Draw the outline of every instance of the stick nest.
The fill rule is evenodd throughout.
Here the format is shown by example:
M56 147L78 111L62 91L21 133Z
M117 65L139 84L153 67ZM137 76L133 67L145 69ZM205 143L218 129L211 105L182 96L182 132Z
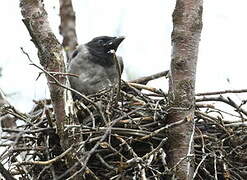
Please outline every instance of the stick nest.
M1 162L14 177L21 179L35 179L39 180L56 179L73 179L77 174L83 179L161 179L172 178L176 167L169 168L166 161L167 131L177 125L167 123L168 105L165 94L159 90L149 93L145 93L131 86L125 84L122 88L105 92L89 97L94 103L89 103L84 100L74 102L73 110L65 121L64 132L68 141L63 143L68 147L63 149L59 137L56 132L55 119L50 100L37 101L35 106L29 114L19 113L14 107L8 106L1 108L1 116L9 115L19 120L23 124L13 128L2 128L1 147L2 145ZM194 145L195 153L194 157L185 157L184 161L189 159L195 162L194 179L247 179L247 140L246 115L244 110L230 99L222 96L215 96L213 101L209 95L196 100ZM232 108L227 112L213 105L212 102L220 101ZM75 164L69 164L67 159L72 159Z

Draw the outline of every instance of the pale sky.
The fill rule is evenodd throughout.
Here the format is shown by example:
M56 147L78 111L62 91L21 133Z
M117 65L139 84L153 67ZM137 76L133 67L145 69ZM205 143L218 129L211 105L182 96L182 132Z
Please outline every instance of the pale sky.
M172 29L171 15L174 9L175 0L77 0L73 0L77 18L77 31L79 43L85 43L94 37L102 35L117 36L125 36L126 38L117 53L123 56L125 65L125 73L124 78L129 77L135 78L151 74L169 69L171 50L171 42L170 37ZM202 38L201 38L198 62L196 88L196 92L203 92L230 89L240 89L247 88L245 81L245 73L247 55L245 51L247 38L247 24L246 20L247 14L246 10L247 4L247 0L237 0L233 1L225 0L204 0L203 25ZM21 16L18 1L1 1L0 14L2 18L2 25L0 30L0 34L2 42L0 45L1 52L0 57L0 65L3 69L0 81L0 86L6 94L10 94L9 101L15 106L23 111L28 111L32 106L32 99L40 99L49 95L44 77L36 81L39 72L35 67L30 66L26 56L21 53L20 47L24 47L34 61L38 63L37 51L30 39L28 32L21 20ZM59 22L59 11L58 1L45 0L45 6L48 12L50 23L55 34L61 40L58 30ZM168 81L164 80L152 82L151 85L158 88L166 89Z

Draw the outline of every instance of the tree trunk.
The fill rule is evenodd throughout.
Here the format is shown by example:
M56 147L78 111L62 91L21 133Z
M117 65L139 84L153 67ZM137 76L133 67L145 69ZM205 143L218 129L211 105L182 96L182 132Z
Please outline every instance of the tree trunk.
M74 141L69 141L67 131L64 131L64 125L69 122L69 118L66 116L65 109L66 103L64 89L62 86L65 86L66 78L65 76L60 74L65 72L65 67L63 53L63 49L61 45L53 33L50 27L48 20L47 13L44 8L43 0L20 0L21 13L23 17L23 21L27 28L32 38L32 42L34 43L38 50L38 55L40 62L44 69L46 76L49 88L54 111L55 113L57 133L60 138L60 143L63 149L66 150L71 147ZM70 152L65 156L66 162L69 168L73 166L77 161ZM74 179L81 179L81 174L80 174L76 176L75 175ZM77 170L75 169L71 171L71 175Z
M61 22L59 27L60 33L63 37L63 42L62 44L65 50L67 58L67 63L72 53L76 47L78 43L77 42L77 37L75 28L76 24L76 18L75 14L71 0L59 0L60 4L60 16Z
M62 73L65 71L65 67L63 55L63 51L62 47L56 38L51 29L48 20L47 13L44 8L44 5L41 0L20 0L20 6L24 24L25 24L30 34L32 42L34 43L38 50L38 56L41 64L46 72L52 72L56 80L60 83L64 85L65 83L65 77L58 75L54 75L55 72ZM64 89L56 84L53 78L47 74L46 75L48 84L50 92L52 102L54 109L55 114L57 131L60 138L62 147L66 150L69 146L66 140L64 132L65 110Z
M174 25L172 35L172 53L169 82L169 103L170 107L168 111L168 117L169 123L175 123L173 122L183 121L184 123L169 130L168 135L169 139L168 146L168 161L169 167L175 169L176 178L185 180L191 179L193 172L193 158L194 154L193 145L194 123L195 95L195 89L196 67L198 54L198 50L202 25L202 0L177 0L175 9L173 13L173 23Z

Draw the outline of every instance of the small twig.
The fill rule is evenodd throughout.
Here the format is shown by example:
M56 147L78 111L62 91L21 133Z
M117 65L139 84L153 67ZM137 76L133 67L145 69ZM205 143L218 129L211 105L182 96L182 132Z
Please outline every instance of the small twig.
M116 138L122 143L118 146L122 146L125 145L126 147L126 151L130 153L131 156L133 156L133 158L139 159L140 158L133 149L127 142L128 141L126 141L122 138L120 136L116 136Z
M228 127L247 127L247 122L238 122L234 123L226 124L223 126Z
M163 71L159 73L154 74L149 76L144 76L146 77L139 78L135 80L129 81L129 83L136 83L141 84L146 83L151 80L157 79L161 77L166 76L168 75L169 71L167 70L168 71Z
M91 100L85 96L85 95L74 89L66 86L58 81L54 76L50 74L51 73L47 71L33 62L29 56L30 55L26 52L25 52L23 48L21 48L22 52L26 55L28 59L31 63L31 65L35 66L36 67L42 71L47 75L59 86L64 88L65 89L69 90L74 93L78 94L81 98L87 102L88 102L94 106L98 111L101 115L104 120L105 118L104 114L97 105L96 103L95 103ZM87 107L85 105L85 109L88 111L89 111Z
M150 152L146 154L142 157L143 160L149 157L153 154L159 151L160 149L161 148L162 148L165 143L166 142L168 138L166 138L162 139L162 140L158 146Z
M217 157L215 153L214 154L214 173L215 177L214 175L215 179L216 180L218 180L217 171Z
M144 89L152 92L166 96L166 95L163 91L159 89L159 90L153 87L150 87L146 85L134 83L129 83L131 82L127 83L131 86L132 86L138 89Z
M151 121L151 122L155 119L153 117L149 116L145 117L141 117L129 119L120 120L118 123L123 123L123 124L135 122L143 122L147 121L145 122Z
M136 109L116 119L112 121L110 125L109 125L107 130L105 132L103 136L101 136L101 138L87 154L82 158L83 162L83 164L81 168L82 169L80 169L71 176L70 179L72 179L78 174L84 171L88 162L88 161L92 155L98 147L100 144L100 143L104 141L104 140L108 135L111 131L112 127L120 120L139 110L139 108ZM68 169L65 173L58 177L58 179L60 179L64 177L65 176L79 164L77 162L76 164Z
M41 146L38 146L34 147L15 147L15 148L10 150L9 153L13 153L27 151L32 151L30 150L34 151L38 151L36 152L40 151L43 152L41 151L45 151L45 147Z
M188 116L187 117L188 120L192 122L192 130L188 148L187 157L193 157L195 156L194 151L194 140L195 128L194 114L195 113L191 114ZM187 177L188 177L192 176L190 174L190 170L193 165L191 164L191 160L190 158L187 164Z
M95 120L94 116L92 112L83 102L77 101L76 100L75 104L79 111L83 111L82 110L80 107L80 106L88 112L91 118L93 123L92 122L94 128L95 126ZM100 111L102 112L101 109Z
M111 144L108 144L108 148L112 151L113 151L113 154L111 154L105 156L104 158L106 159L113 155L114 154L117 155L119 155L121 159L123 159L125 161L129 160L121 153L113 147L112 148ZM113 134L113 136L119 136L117 134Z
M143 101L146 102L150 102L151 99L145 95L138 89L133 86L130 86L129 83L128 83L124 81L123 80L124 85L125 85L132 90L134 91L132 92L135 92L138 97L139 95L140 99L141 97Z
M72 150L74 149L74 146L73 145L61 154L50 160L46 161L25 161L17 163L13 164L17 166L24 165L48 165L53 163L61 159Z
M33 130L25 130L21 129L23 130L16 129L2 128L3 132L14 133L30 134L40 133L41 132L46 132L53 131L56 129L52 128L41 128Z
M50 169L51 167L51 165L47 165L49 166L44 166L43 168L39 173L37 179L41 179L40 178L46 170ZM52 172L52 174L53 174L53 173Z
M170 171L176 171L176 170L180 163L181 163L188 158L185 156L181 158L180 159L171 169L170 167Z
M159 151L160 155L159 155L161 159L162 164L165 171L169 171L168 166L166 160L166 154L163 148L159 149Z
M85 169L88 175L90 175L90 179L91 179L94 180L92 179L96 180L100 180L93 171L89 168L88 167L87 165ZM83 165L83 161L82 163L78 157L77 155L76 158L78 161L78 163L79 161L81 165ZM67 180L71 180L70 176L69 178L65 179Z
M148 139L167 129L169 128L173 128L174 127L182 124L188 121L187 120L185 117L185 119L172 123L169 124L163 127L152 132L148 135L144 136L138 139L143 140Z
M246 93L247 91L247 89L242 89L238 90L231 90L217 91L202 93L198 93L194 95L196 96L200 96L215 95L223 94L232 93Z
M212 122L214 124L219 127L221 128L219 129L222 129L229 137L230 135L230 134L224 126L222 126L219 122L218 124L218 119L211 116L205 113L199 111L195 111L196 116L208 121Z
M10 173L9 171L5 169L2 163L0 161L0 172L6 180L16 180Z
M206 155L203 155L201 160L197 166L195 170L193 175L193 179L195 179L196 176L201 165L205 160L209 154L204 154Z
M215 106L211 104L204 104L196 103L196 108L215 108Z
M117 171L115 170L117 169L107 163L104 159L105 158L102 158L99 154L98 152L96 155L96 156L105 167L111 170Z
M129 94L123 91L120 92L131 101L134 103L135 101L139 103L139 104L143 106L144 104L145 106L145 101L139 99L135 96L131 94Z
M150 131L138 130L139 129L122 128L112 127L111 130L112 133L117 133L122 135L126 135L131 136L129 135L139 136L137 137L141 136L141 138L140 139L147 136L150 136L150 137L148 138L152 138L158 140L162 140L160 139L165 136L159 135L157 134L159 133L153 134L151 137L150 135L151 133ZM108 129L108 127L100 127L96 128L85 128L80 131L84 134L95 133L100 134L98 133L106 132ZM65 125L66 128L81 128L81 126L79 125Z
M239 106L233 101L229 98L227 98L227 99L222 96L217 96L219 97L208 97L196 98L196 102L207 101L217 101L225 103L235 108L240 112L242 112L246 117L247 115L247 111L242 108Z
M70 76L78 78L79 76L80 75L71 73L63 72L55 72L49 71L50 74L54 76L60 75L61 76ZM40 72L38 77L42 74L45 72ZM34 65L32 63L29 65ZM36 81L38 79L37 77Z

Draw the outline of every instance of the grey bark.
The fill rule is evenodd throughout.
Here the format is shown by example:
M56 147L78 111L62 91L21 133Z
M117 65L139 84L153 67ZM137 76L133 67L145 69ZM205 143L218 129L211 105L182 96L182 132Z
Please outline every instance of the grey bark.
M191 179L193 174L193 154L194 156L193 145L194 119L195 101L195 90L196 68L199 44L202 27L202 0L177 0L175 9L173 13L172 51L169 84L169 103L170 107L168 113L168 119L170 124L179 121L184 120L184 123L169 130L168 134L169 140L168 161L168 165L175 170L176 177L179 179Z
M62 44L65 50L67 58L67 62L68 62L71 55L74 50L78 44L77 41L76 28L75 30L76 24L76 18L72 3L72 1L70 0L59 0L60 4L60 16L61 22L59 27L60 33L63 36L63 40Z
M53 33L51 29L48 21L47 12L45 11L43 2L40 0L20 0L20 4L21 12L23 17L23 21L29 32L32 39L31 40L35 45L38 50L38 56L40 60L40 63L47 72L58 72L63 73L65 71L65 67L63 55L63 51L62 47ZM46 75L49 89L50 91L51 98L55 113L56 123L58 135L60 136L62 145L65 149L69 146L66 140L64 132L64 122L66 117L65 110L64 89L55 83L50 76ZM65 77L58 75L53 77L55 77L61 84L65 84Z

